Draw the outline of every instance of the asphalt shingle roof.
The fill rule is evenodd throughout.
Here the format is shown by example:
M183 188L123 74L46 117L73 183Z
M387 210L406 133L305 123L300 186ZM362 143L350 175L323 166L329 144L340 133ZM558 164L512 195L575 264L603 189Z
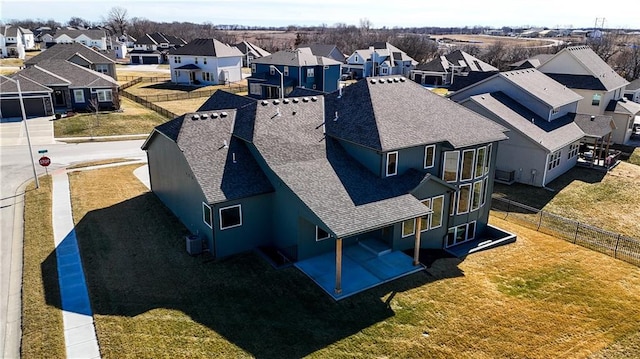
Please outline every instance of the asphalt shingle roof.
M598 138L602 138L613 131L616 127L611 116L601 115L596 116L584 114L575 114L574 118L574 122L579 126L586 136Z
M223 43L215 39L208 39L201 38L193 40L187 44L179 48L170 51L170 54L175 55L209 56L218 57L241 57L244 55L236 48Z
M605 109L606 112L626 113L632 115L638 115L640 112L640 104L631 101L624 98L617 100L610 100L610 101Z
M519 103L502 92L495 92L471 96L470 100L500 118L508 124L511 129L516 131L536 142L543 148L550 152L560 149L569 144L579 140L585 135L580 128L574 121L574 115L567 115L549 122L534 113Z
M636 90L640 88L640 78L632 81L626 86L626 90L630 90L632 91Z
M40 84L47 86L69 86L71 82L63 77L36 65L24 69L17 73L22 76L30 79Z
M25 65L33 65L45 60L56 59L68 60L75 55L78 54L89 61L95 64L110 64L116 62L105 54L94 50L88 47L78 43L73 43L71 44L56 44L46 49L30 59L25 61Z
M328 96L327 105L327 134L382 152L421 145L447 142L457 148L507 139L503 127L450 100L435 94L412 81L399 77L390 76L363 80L344 88L341 98L336 91ZM338 121L332 121L338 111Z
M113 88L118 86L118 83L111 77L64 60L55 59L53 60L41 61L36 66L60 77L68 81L70 88Z
M263 49L252 43L245 41L242 42L234 45L232 46L236 47L242 54L249 54L253 56L256 58L270 55L270 52L267 51Z
M280 51L267 56L262 57L258 59L253 60L253 63L278 65L299 67L304 66L331 65L339 65L341 63L332 59L320 56L316 56L308 52L297 50L283 50L285 51Z
M78 36L84 35L88 37L93 40L100 40L107 37L105 30L91 29L84 30L64 29L59 29L55 31L54 39L59 37L63 35L66 35L75 40Z
M12 80L18 80L20 84L20 90L23 94L28 93L40 93L45 92L49 93L53 91L49 88L33 80L18 73L11 76ZM0 93L5 94L18 94L17 84L14 82L0 76Z
M498 73L497 75L514 84L550 106L556 108L582 99L583 97L541 72L535 69L525 69L523 70L517 70Z

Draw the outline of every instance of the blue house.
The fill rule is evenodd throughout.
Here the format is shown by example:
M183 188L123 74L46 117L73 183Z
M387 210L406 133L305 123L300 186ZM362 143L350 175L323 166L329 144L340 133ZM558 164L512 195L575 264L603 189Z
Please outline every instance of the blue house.
M249 96L258 99L268 99L285 97L297 87L301 87L320 91L328 93L337 90L341 69L341 63L330 58L314 55L307 51L295 50L284 50L270 55L255 59L251 64L251 70L252 76L248 78ZM279 93L284 89L284 97Z
M325 95L293 97L277 100L255 100L218 90L196 113L189 113L157 127L142 146L147 152L152 190L189 230L201 238L212 255L222 257L257 248L285 257L336 300L422 269L419 260L420 250L443 249L465 256L480 244L497 243L504 233L488 224L497 145L506 138L505 128L402 77L382 77L362 80L340 91Z

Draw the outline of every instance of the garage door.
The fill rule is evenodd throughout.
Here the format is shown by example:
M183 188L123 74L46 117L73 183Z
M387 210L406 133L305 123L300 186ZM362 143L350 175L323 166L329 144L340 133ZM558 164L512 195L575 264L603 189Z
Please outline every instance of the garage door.
M47 116L46 106L42 98L25 98L24 100L25 110L28 118L33 117L38 117ZM22 115L19 100L17 99L9 99L5 100L0 100L0 117L4 119L5 118L20 118Z
M158 64L158 58L156 57L143 57L142 60L143 60L143 64Z
M414 81L417 83L422 84L422 74L417 73L415 74L414 75Z
M140 62L140 57L138 56L131 56L131 63L134 64L139 64Z

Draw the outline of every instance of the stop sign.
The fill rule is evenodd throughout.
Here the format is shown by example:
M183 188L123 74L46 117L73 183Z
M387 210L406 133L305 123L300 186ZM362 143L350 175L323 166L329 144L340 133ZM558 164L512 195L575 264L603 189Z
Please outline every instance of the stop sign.
M46 156L42 156L39 160L39 164L44 167L50 166L51 162L50 158Z

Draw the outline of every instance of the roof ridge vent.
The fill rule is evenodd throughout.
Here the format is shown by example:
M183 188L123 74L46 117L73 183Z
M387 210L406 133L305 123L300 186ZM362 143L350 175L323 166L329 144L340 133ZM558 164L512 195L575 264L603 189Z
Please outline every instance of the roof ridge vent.
M277 105L281 102L277 99L275 99L273 102L274 105Z
M261 104L264 106L268 105L269 102L265 100L263 100L262 102L261 100Z
M406 80L406 78L401 76L399 79L400 82L405 82Z
M214 112L212 114L211 112L211 117L213 118L217 118L219 116L218 113Z
M308 102L309 100L309 98L308 97L304 97L302 98L303 102Z
M204 113L200 115L201 119L208 119L209 115L205 113Z
M311 96L311 101L315 102L319 99L315 96L313 96L312 98Z
M226 112L222 112L221 111L220 116L223 118L228 116L228 113Z
M283 99L283 103L286 104L287 104L291 101L288 99Z
M373 77L370 81L371 84L373 84L377 83L376 79L374 78Z
M297 98L293 98L292 102L293 100L293 103L298 103L299 101L299 99Z
M381 78L379 79L378 80L379 83L384 83L384 79Z
M200 118L201 117L197 114L193 114L192 116L192 120L199 120Z

